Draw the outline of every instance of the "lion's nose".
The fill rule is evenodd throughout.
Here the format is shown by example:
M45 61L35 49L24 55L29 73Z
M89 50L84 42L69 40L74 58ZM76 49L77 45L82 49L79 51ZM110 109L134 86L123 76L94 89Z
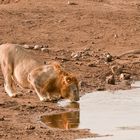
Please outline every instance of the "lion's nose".
M77 89L76 89L73 91L75 95L76 93L77 95Z
M77 97L76 97L75 101L79 101L80 100L79 96Z
M80 97L79 99L79 94L76 93L73 97L72 100L72 102L77 101L79 101Z

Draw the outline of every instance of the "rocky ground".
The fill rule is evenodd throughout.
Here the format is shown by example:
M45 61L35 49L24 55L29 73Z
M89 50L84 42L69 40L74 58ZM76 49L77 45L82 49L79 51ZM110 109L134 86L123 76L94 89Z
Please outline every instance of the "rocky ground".
M46 62L51 61L59 61L65 69L74 73L77 77L79 81L80 92L81 96L89 92L97 90L109 90L126 89L131 88L131 83L134 80L140 80L140 4L139 0L72 0L69 1L65 0L8 0L0 0L0 44L8 42L13 43L23 44L29 51L33 51L36 55L37 59L42 59ZM39 140L43 139L54 140L58 139L67 140L89 137L95 137L99 135L89 133L89 130L68 130L50 129L45 126L39 120L40 116L45 113L46 114L66 111L68 109L60 107L55 103L41 103L34 92L29 93L25 90L21 90L23 94L21 97L15 98L12 99L5 94L3 86L3 77L1 72L0 75L0 139L5 140L26 139L32 139Z

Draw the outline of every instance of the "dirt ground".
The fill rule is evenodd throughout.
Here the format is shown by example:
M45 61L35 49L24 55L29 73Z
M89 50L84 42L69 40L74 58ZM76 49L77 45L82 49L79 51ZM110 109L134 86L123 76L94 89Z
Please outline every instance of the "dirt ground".
M37 45L42 46L47 49L45 51L30 49L28 51L33 51L36 55L37 59L42 59L47 62L50 61L59 61L63 67L77 75L79 82L81 96L86 93L98 90L109 90L126 89L131 88L131 82L134 80L140 80L140 0L70 0L69 2L66 0L0 0L0 44L9 42L10 43L14 43L32 46ZM55 103L44 103L40 102L37 96L34 92L28 93L28 90L21 90L24 94L20 97L12 99L5 94L3 86L3 77L1 72L0 74L0 140L13 140L17 139L24 140L32 139L37 140L70 140L78 138L94 137L98 136L95 134L91 134L89 130L68 130L50 129L40 122L39 119L40 115L59 112L63 112L68 109L60 107ZM134 53L123 55L122 54L130 51L131 50L138 50ZM123 73L127 76L121 80L119 74ZM111 75L115 76L113 80L109 79Z

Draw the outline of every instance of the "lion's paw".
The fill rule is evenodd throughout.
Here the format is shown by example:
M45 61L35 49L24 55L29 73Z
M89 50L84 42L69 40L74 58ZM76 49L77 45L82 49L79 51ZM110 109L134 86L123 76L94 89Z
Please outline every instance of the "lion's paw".
M62 96L54 96L49 99L53 102L57 102L61 97Z

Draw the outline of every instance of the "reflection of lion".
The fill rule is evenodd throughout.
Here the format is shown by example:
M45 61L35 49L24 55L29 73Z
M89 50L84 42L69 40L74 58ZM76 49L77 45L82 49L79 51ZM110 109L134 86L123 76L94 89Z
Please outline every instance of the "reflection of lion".
M0 60L2 71L4 78L5 82L4 86L6 91L10 97L14 97L17 95L15 87L15 82L20 86L24 88L33 88L36 92L41 101L50 101L56 99L63 98L67 98L73 101L75 101L79 100L79 95L78 82L76 78L71 74L64 71L61 66L57 63L53 63L46 65L42 62L36 59L36 57L31 53L26 51L22 46L13 44L4 44L0 46L0 56L1 56Z
M41 117L41 121L43 122L48 126L54 128L67 129L78 128L80 121L80 111L78 110L76 111L66 112L58 114L55 114L44 116Z

